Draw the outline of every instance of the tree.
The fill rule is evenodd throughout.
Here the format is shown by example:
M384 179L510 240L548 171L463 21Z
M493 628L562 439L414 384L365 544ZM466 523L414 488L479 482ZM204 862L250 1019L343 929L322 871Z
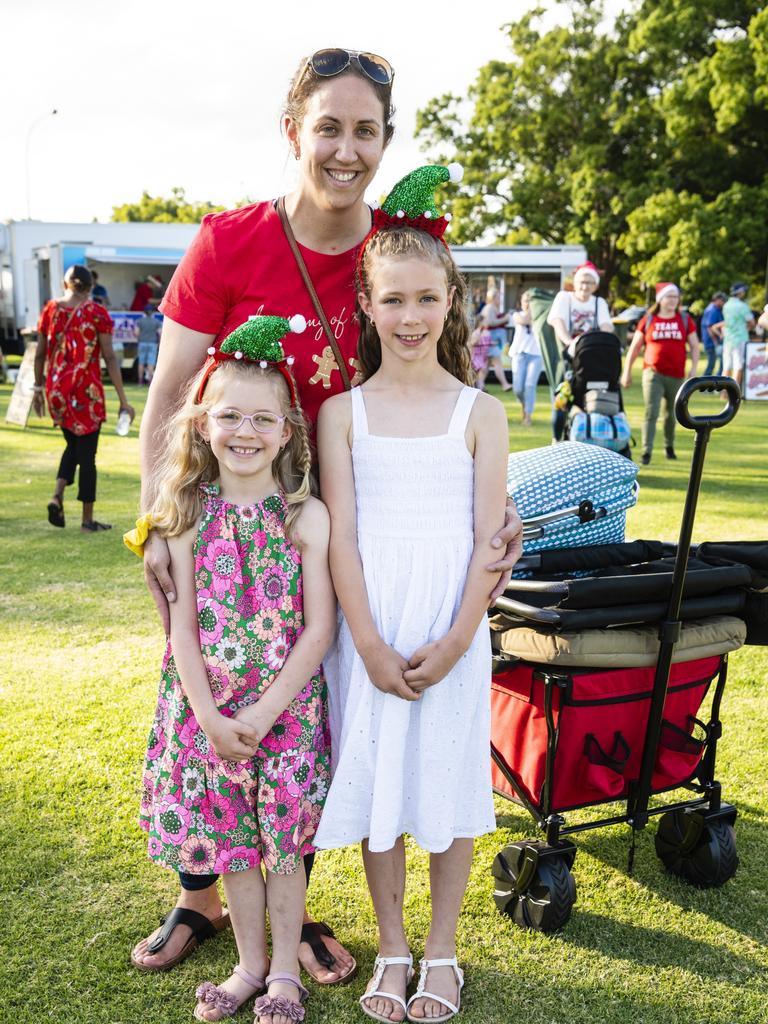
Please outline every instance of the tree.
M765 227L768 213L768 12L755 0L738 2L673 0L663 5L643 4L631 42L654 63L659 89L657 105L662 114L670 147L667 187L656 192L628 216L628 231L618 240L630 259L632 272L642 280L676 279L692 299L692 308L698 312L712 293L739 279L751 283L754 300L764 284L768 244Z
M449 94L432 101L418 114L417 131L428 146L443 150L449 145L465 168L464 195L455 203L452 239L469 241L489 232L499 242L582 243L609 280L625 272L625 262L616 242L626 227L626 214L646 200L663 155L663 123L652 102L650 73L642 63L626 60L631 21L623 15L610 33L601 27L602 5L579 0L570 4L570 24L542 31L539 25L544 9L533 9L514 24L504 26L512 55L508 62L493 61L483 67L469 93L470 110L460 98Z
M172 187L170 197L154 197L144 190L138 202L112 207L112 222L140 222L185 223L199 223L206 214L225 210L224 206L213 204L209 201L195 202L187 200L184 189L180 187Z
M463 195L454 205L453 239L464 242L488 235L501 242L581 243L604 271L612 291L634 299L641 283L670 278L703 295L733 276L757 281L765 265L766 245L757 229L765 208L768 152L768 15L755 0L643 0L605 27L601 2L570 0L568 24L545 30L541 26L542 8L531 11L515 24L505 26L511 59L482 66L466 100L450 94L432 100L418 115L417 134L439 159L456 159L466 167ZM734 257L745 257L735 273Z

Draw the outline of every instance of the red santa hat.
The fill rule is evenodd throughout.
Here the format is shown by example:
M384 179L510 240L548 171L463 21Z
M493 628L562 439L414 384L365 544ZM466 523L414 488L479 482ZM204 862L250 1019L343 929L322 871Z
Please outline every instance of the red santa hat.
M655 294L656 302L659 302L664 296L671 295L679 296L680 293L677 285L671 282L661 282L655 285Z
M593 278L598 285L600 281L600 272L596 266L590 261L586 261L586 262L576 267L573 275L574 281L579 274L585 274Z

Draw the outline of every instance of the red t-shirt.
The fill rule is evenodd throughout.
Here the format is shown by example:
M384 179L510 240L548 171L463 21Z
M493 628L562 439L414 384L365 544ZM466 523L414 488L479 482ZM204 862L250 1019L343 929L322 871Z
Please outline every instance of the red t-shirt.
M650 319L646 316L639 321L637 328L645 337L644 367L651 367L661 374L677 378L685 377L686 343L688 336L696 331L695 324L690 316L677 313L667 319L654 314Z
M113 334L113 323L105 308L89 299L72 308L51 299L41 311L37 329L47 340L47 364L46 393L50 413L56 425L67 429L80 436L96 432L106 417L104 392L101 377L99 334Z
M205 216L199 231L174 274L159 310L186 328L216 336L216 345L251 315L264 314L288 317L300 312L309 325L302 334L287 334L282 343L286 354L295 356L293 368L303 410L310 423L314 423L320 406L326 398L343 390L341 376L309 295L298 270L273 202L262 202L235 210ZM358 247L333 255L319 254L300 245L302 256L354 383L356 372L356 352L359 329L355 313L354 271Z

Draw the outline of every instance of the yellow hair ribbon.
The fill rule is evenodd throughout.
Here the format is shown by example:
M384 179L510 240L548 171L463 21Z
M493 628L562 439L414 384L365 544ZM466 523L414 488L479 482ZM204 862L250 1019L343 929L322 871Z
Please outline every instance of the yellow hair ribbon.
M123 536L123 541L126 547L139 557L143 558L144 550L144 545L153 526L151 515L148 513L141 516L137 519L135 528L127 532Z

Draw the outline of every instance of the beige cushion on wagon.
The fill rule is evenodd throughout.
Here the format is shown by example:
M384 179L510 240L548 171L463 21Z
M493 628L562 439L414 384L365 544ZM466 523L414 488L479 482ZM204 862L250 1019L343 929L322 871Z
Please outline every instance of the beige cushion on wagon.
M530 627L507 628L508 623L502 613L491 618L491 637L494 650L532 663L565 665L573 667L606 668L618 667L627 668L654 666L659 649L658 626L621 627L585 630L575 633L544 634ZM691 620L683 623L681 636L673 652L673 664L732 652L742 646L746 637L746 624L735 616L713 616L702 620Z

